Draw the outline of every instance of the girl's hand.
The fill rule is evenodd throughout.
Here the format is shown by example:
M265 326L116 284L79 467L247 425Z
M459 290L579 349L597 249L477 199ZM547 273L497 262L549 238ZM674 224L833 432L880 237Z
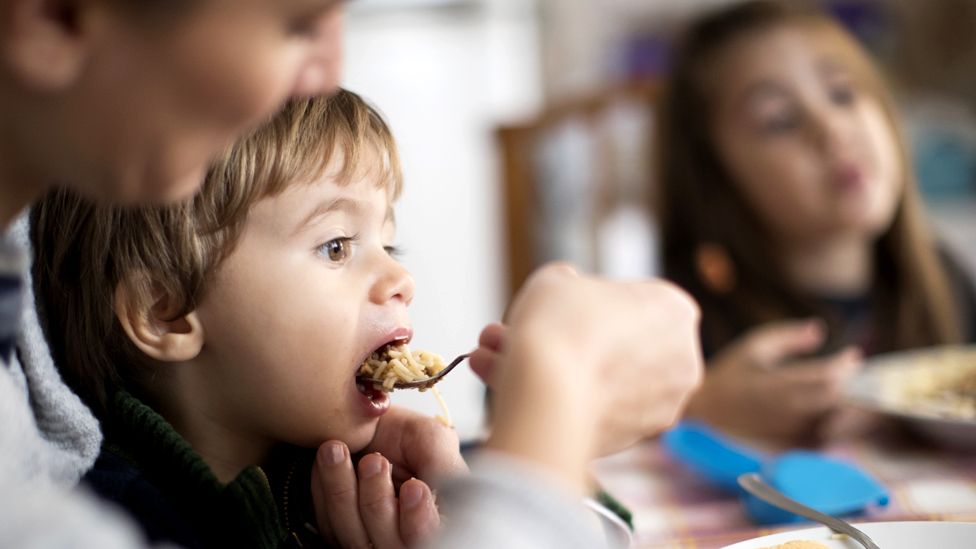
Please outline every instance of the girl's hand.
M862 360L861 352L855 347L848 347L828 356L817 358L797 358L813 352L824 342L825 332L821 323L810 320L772 323L755 329L728 346L710 362L702 388L693 398L688 410L688 416L704 420L718 427L737 434L779 440L786 442L812 435L820 420L836 409L841 401L844 384L859 370Z
M393 465L382 455L378 453L367 454L360 459L357 468L353 465L348 448L341 441L328 441L319 448L312 474L312 496L318 530L324 540L334 546L353 548L370 547L377 549L399 549L417 545L432 534L439 526L440 519L431 490L425 482L414 478L402 483L397 495L392 476Z

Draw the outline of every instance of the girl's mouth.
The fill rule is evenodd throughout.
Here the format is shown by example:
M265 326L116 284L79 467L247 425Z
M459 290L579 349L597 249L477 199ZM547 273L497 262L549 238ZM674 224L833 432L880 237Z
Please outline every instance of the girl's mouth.
M844 165L835 170L833 176L834 183L840 190L848 192L862 190L866 182L863 171L855 165Z

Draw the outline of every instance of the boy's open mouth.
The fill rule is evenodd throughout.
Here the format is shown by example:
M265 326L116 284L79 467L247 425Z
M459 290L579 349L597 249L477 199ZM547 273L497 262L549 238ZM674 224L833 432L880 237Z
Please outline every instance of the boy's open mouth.
M375 402L388 398L387 393L379 389L377 389L375 384L371 383L364 383L361 379L357 378L356 383L357 389L369 399L370 401Z
M454 427L446 404L434 385L450 370L469 355L461 355L447 366L441 356L427 351L412 351L408 348L409 338L401 338L390 341L379 347L363 360L357 371L355 379L357 388L366 398L363 402L368 407L380 408L389 406L389 393L396 388L413 388L423 391L430 389L444 413L438 420L448 427Z
M375 383L368 382L361 373L364 361L357 366L355 377L356 388L372 402L379 402L388 398L388 393ZM392 348L407 343L407 339L396 339L382 345L371 353L370 357L378 357L388 361L389 358L388 351Z

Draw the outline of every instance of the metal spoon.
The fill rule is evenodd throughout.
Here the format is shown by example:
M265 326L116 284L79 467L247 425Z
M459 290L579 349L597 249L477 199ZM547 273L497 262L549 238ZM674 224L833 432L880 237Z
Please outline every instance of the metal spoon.
M825 514L798 502L786 496L768 484L756 473L741 474L737 479L739 485L749 493L772 505L825 525L833 531L839 533L844 534L857 541L867 549L880 549L876 543L865 533L844 520Z
M468 358L471 354L462 354L456 358L443 369L436 374L425 379L408 382L402 381L398 381L394 384L393 389L416 389L425 390L431 387L442 379L453 369L464 360ZM359 375L356 379L364 384L371 383L375 386L382 388L382 380L376 380L369 376Z

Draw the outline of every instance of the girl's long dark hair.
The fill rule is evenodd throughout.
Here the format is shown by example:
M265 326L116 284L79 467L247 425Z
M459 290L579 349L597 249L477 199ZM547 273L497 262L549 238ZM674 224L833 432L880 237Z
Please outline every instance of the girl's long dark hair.
M875 241L872 313L876 331L875 352L960 341L961 332L946 274L926 222L893 102L880 75L858 43L827 15L797 2L758 0L735 5L705 16L690 27L678 47L671 76L662 93L655 156L658 169L656 202L662 231L664 274L698 298L703 311L703 339L706 349L718 349L750 327L775 320L824 314L790 282L775 254L772 239L734 185L717 152L709 129L714 110L705 84L716 57L734 41L751 34L786 25L822 30L848 46L852 71L881 104L893 130L898 134L899 157L905 179L891 226ZM699 260L702 249L720 250L728 262L733 288L721 292L705 281Z

